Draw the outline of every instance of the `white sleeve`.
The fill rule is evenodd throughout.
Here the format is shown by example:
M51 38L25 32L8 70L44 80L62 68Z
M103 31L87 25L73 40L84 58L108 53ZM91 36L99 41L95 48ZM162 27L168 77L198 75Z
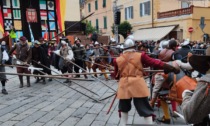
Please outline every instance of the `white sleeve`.
M182 68L188 70L192 70L193 69L191 65L188 63L190 62L184 63L179 60L176 60L176 63Z

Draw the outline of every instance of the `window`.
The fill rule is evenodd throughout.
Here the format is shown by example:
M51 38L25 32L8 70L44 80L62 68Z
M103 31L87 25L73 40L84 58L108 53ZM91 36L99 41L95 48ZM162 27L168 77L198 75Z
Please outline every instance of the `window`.
M150 1L146 1L148 2L140 3L140 15L141 17L146 15L150 15Z
M104 29L107 29L107 17L104 17Z
M99 27L99 23L97 18L96 20L96 28L98 31Z
M88 12L91 12L91 4L89 2L88 7Z
M181 2L181 8L188 8L189 6L188 2Z
M106 5L106 0L103 0L103 6L105 9Z
M133 6L132 6L125 8L125 20L132 19L133 19Z
M95 10L98 10L98 0L96 0L95 3Z
M89 21L89 24L92 25L92 23L93 22Z

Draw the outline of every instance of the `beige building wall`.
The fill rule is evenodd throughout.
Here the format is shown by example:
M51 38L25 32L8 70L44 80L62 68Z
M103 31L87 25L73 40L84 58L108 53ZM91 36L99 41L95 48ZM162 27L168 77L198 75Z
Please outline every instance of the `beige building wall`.
M96 27L96 19L98 19L99 25L99 33L106 35L112 35L111 29L111 25L112 26L114 22L113 15L113 11L112 7L113 5L112 0L106 0L106 7L103 7L103 0L98 0L98 10L95 9L95 0L87 0L85 5L84 8L83 10L82 8L82 15L85 16L86 16L94 12L94 15L90 16L92 17L87 18L87 21L90 21L92 26ZM104 17L106 17L107 21L107 28L104 28ZM89 13L88 9L88 6L89 2L91 5L91 10Z
M80 21L81 17L80 18L81 13L80 15L80 9L79 0L66 0L66 10L65 19L63 20L68 21Z

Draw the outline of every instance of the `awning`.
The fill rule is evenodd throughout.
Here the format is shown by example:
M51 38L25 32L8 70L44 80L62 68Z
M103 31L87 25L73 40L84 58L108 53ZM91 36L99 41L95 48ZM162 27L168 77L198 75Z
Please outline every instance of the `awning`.
M167 26L152 28L141 29L134 32L133 34L134 38L136 41L145 40L153 40L155 41L160 40L169 34L177 25L173 26Z

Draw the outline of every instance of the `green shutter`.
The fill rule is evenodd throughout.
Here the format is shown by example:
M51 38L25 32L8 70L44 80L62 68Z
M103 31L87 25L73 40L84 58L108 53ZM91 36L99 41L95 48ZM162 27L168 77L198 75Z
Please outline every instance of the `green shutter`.
M92 25L91 21L89 21L89 24Z
M104 17L104 29L107 29L107 17Z
M95 3L95 10L98 10L98 0L96 0Z
M103 0L103 7L106 7L106 0Z
M88 11L91 12L91 4L89 2L88 7Z
M99 23L97 18L96 20L96 28L98 31L99 27Z

